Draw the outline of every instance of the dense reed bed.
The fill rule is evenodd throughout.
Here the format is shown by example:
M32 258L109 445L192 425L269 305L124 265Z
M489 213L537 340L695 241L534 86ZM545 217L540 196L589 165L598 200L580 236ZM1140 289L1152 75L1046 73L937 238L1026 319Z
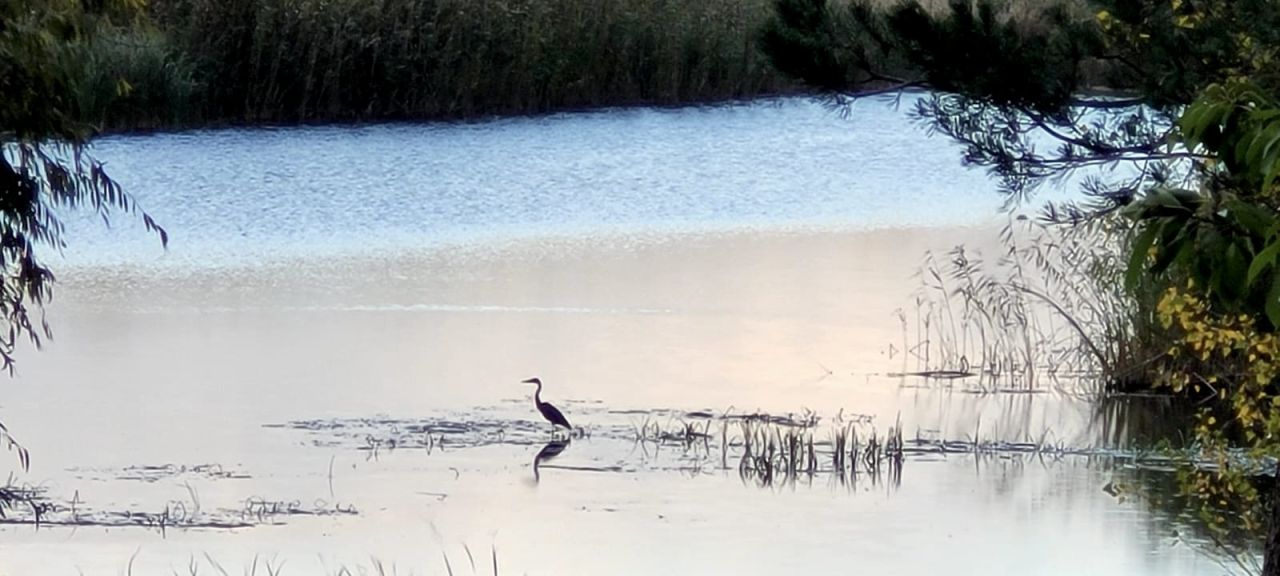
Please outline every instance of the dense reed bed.
M760 413L748 414L700 415L691 420L672 421L664 425L651 419L634 425L634 439L639 445L649 444L671 446L683 449L692 471L700 471L702 465L718 458L720 470L736 470L742 481L764 487L788 484L822 475L844 482L856 483L861 475L876 484L884 477L896 485L900 480L906 446L900 421L882 434L872 425L869 417L855 415L846 419L842 412L830 421L830 431L824 436L819 433L821 419L817 414L807 411L800 415L779 416Z
M792 90L793 86L772 70L757 46L757 31L772 10L768 0L708 0L701 2L644 0L159 0L150 4L150 23L125 30L85 53L85 63L95 71L83 87L82 112L108 130L191 124L305 122L380 119L424 119L536 113L575 108L640 104L662 105L730 100ZM108 72L124 78L129 86L91 80Z
M69 51L67 63L80 113L102 130L162 129L213 125L445 119L534 114L564 110L612 106L708 103L796 92L804 89L774 69L761 48L762 33L773 13L774 0L704 0L696 3L667 0L152 0L145 16ZM1034 24L1045 7L1013 2L1002 17ZM943 10L942 0L923 1L928 10ZM867 0L873 5L886 5L893 0ZM830 6L842 14L843 0Z

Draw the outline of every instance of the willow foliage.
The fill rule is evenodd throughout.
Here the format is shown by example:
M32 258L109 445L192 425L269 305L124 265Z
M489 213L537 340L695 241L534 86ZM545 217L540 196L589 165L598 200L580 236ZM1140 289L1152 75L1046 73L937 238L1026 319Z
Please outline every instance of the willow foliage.
M6 95L0 102L0 314L6 329L0 329L0 363L12 372L16 345L25 338L37 345L51 334L42 312L44 304L51 299L54 275L42 256L67 247L65 228L58 215L65 209L90 209L105 219L116 211L140 215L145 226L167 244L167 233L128 196L86 149L93 127L79 119L74 88L82 79L75 63L85 44L92 41L98 30L134 19L141 7L137 0L9 0L0 4L0 91ZM13 442L6 429L0 426L0 436L18 453L24 468L29 462L26 452ZM123 92L130 88L123 82L116 88Z

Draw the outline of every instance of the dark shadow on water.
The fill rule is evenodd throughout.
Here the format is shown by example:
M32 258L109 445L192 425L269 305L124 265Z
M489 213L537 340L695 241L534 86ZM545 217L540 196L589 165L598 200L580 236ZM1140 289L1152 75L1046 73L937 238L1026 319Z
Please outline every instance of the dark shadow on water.
M1185 433L1193 426L1196 409L1184 399L1161 395L1117 395L1102 397L1095 402L1093 414L1088 431L1090 438L1083 439L1083 443L1114 449L1145 449L1160 445L1180 446L1185 444Z
M532 463L535 484L540 483L540 475L539 468L542 463L552 460L564 452L572 442L569 438L556 438L544 445L535 456Z
M1194 487L1186 473L1194 467L1213 465L1198 456L1189 434L1194 426L1198 407L1186 399L1162 394L1125 394L1096 399L1086 442L1129 457L1109 459L1114 478L1102 489L1121 503L1130 500L1138 501L1150 515L1153 534L1160 535L1169 542L1191 546L1221 564L1226 573L1260 573L1261 538L1229 522L1215 527L1201 511ZM1265 495L1271 481L1269 477L1255 478L1255 488ZM1222 513L1235 512L1230 508L1223 508ZM1269 509L1270 503L1263 503L1263 509Z

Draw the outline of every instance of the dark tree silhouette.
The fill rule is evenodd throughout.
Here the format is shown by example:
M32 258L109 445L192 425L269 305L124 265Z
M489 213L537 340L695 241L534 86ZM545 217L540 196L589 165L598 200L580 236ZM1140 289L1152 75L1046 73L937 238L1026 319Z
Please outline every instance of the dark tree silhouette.
M77 51L101 29L137 17L138 2L130 0L8 0L0 3L0 93L5 94L0 100L0 314L8 329L0 328L0 363L12 374L16 344L25 338L37 346L52 334L42 310L51 297L55 276L41 257L44 251L62 251L67 245L59 212L68 209L90 209L105 219L115 211L138 215L147 229L157 234L162 244L167 244L167 233L129 197L90 154L87 145L93 129L78 118L74 102ZM18 453L23 468L29 467L29 456L0 425L0 436ZM118 90L128 91L128 83L121 83Z

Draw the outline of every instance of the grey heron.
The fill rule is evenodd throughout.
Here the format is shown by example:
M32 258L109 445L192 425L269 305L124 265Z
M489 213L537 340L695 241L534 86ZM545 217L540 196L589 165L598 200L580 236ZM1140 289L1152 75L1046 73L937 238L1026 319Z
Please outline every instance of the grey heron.
M572 426L559 409L549 403L541 401L540 396L542 385L540 379L535 377L522 381L522 383L531 384L536 384L537 388L534 398L536 407L543 417L553 425L553 434L558 425L572 431Z

